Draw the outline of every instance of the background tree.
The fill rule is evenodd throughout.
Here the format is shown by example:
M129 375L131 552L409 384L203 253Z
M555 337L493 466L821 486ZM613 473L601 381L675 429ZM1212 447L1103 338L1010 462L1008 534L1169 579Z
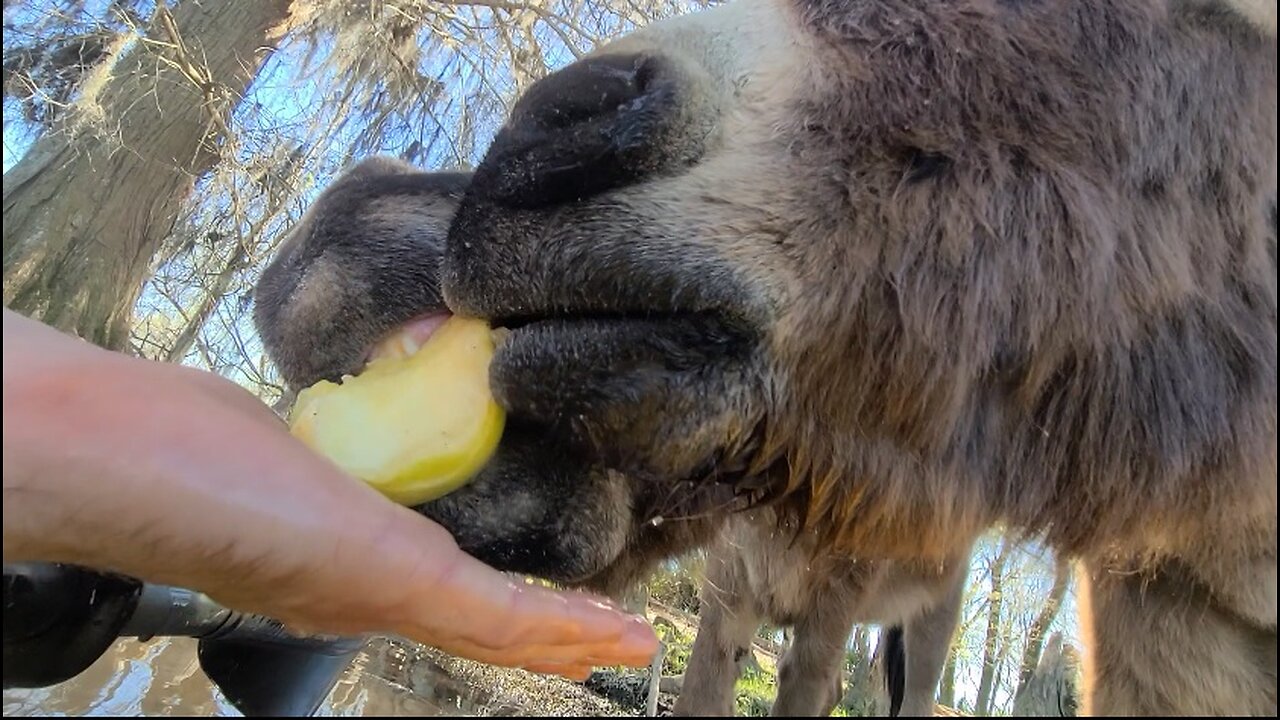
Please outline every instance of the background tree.
M290 1L203 3L186 0L171 10L159 5L146 31L138 33L117 59L100 59L74 86L75 100L51 118L47 131L3 178L3 272L5 305L114 350L125 347L133 307L153 254L172 228L180 206L198 177L212 168L228 138L227 119L266 57L265 49L282 35Z
M1060 561L1033 539L1006 538L1001 529L995 529L976 544L956 635L939 683L938 704L976 715L1002 715L1012 712L1026 664L1034 668L1040 659L1044 639L1057 632L1069 639L1077 637L1074 593L1068 564Z
M1015 698L1023 693L1040 663L1042 650L1046 633L1057 617L1071 580L1070 565L1064 558L1058 558L1055 564L1053 585L1049 592L1042 609L1032 624L1027 636ZM1055 636L1059 646L1063 641L1060 633ZM1060 654L1062 647L1057 647Z
M1003 661L1006 654L1001 639L1001 611L1004 600L1003 593L1004 569L1009 557L1010 545L1007 540L1001 543L999 550L988 566L990 588L987 600L987 624L985 641L983 645L983 658L981 674L974 711L979 715L988 715L991 705L991 700L999 664Z
M1062 633L1055 633L1050 639L1047 647L1026 682L1022 685L1013 705L1013 715L1023 717L1072 717L1078 714L1081 669L1078 654L1074 647L1064 642Z

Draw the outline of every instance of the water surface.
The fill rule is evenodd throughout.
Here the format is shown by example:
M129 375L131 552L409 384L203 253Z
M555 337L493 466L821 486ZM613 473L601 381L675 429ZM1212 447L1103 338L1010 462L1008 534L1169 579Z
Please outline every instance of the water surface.
M241 716L199 669L194 639L168 638L145 643L134 640L119 640L97 662L76 678L49 688L4 691L3 716ZM356 656L317 713L321 716L454 715L490 715L486 694L451 677L429 657L409 645L375 638Z

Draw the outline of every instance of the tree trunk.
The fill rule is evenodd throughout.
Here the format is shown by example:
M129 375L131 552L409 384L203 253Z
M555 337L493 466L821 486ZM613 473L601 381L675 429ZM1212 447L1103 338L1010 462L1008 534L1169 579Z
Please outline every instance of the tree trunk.
M854 632L852 646L852 665L847 676L845 690L840 706L851 716L861 716L868 717L886 714L882 710L886 708L888 698L882 664L883 637L873 652L870 645L870 634L864 626L859 625Z
M180 205L193 189L195 179L213 166L226 139L229 114L251 84L267 55L267 46L282 35L291 5L290 0L241 0L208 4L187 0L169 11L159 6L146 36L103 72L103 82L85 82L82 96L3 178L3 289L5 306L111 349L126 348L131 312L157 246L172 229Z
M1015 699L1013 707L1013 716L1026 717L1072 717L1077 715L1079 702L1079 681L1080 665L1078 655L1074 649L1064 643L1061 633L1056 633L1048 640L1048 645L1030 678Z
M955 708L955 684L957 668L957 648L953 645L949 652L943 669L937 701L941 705L951 708Z
M984 647L983 666L975 706L975 714L981 716L989 714L990 706L993 693L996 667L998 658L1001 610L1002 606L1002 585L1003 569L1009 555L1009 543L1005 540L991 566L991 589L988 598L988 621Z
M662 679L661 672L668 649L666 643L660 642L658 650L651 661L650 668L649 685L646 698L646 717L657 717L658 703Z
M1058 558L1055 564L1054 583L1043 607L1030 629L1020 668L1019 681L1015 696L1021 695L1039 664L1046 633L1056 618L1070 583L1070 567L1064 558Z

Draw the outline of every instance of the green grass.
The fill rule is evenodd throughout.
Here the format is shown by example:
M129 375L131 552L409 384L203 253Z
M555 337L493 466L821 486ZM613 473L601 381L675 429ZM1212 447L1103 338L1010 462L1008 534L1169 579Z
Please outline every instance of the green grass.
M770 708L776 695L776 677L770 673L748 669L738 681L736 687L736 697L737 715L760 717L769 715Z
M685 672L694 639L692 635L681 631L671 624L663 622L655 624L656 631L660 639L666 646L667 652L664 660L662 672L664 676L678 675Z
M690 557L675 563L671 563L655 572L648 582L650 597L668 606L696 615L700 610L699 591L703 577L703 567L699 557Z

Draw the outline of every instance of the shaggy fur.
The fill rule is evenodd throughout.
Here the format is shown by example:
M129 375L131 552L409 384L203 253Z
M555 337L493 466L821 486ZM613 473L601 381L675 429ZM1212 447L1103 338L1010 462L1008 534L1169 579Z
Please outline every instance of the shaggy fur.
M439 278L444 236L471 174L460 172L424 173L394 158L374 157L355 165L323 192L292 231L263 273L255 289L255 323L270 355L294 391L323 379L338 382L343 375L358 373L376 341L400 324L433 310L444 310Z
M842 696L843 645L853 622L909 623L911 641L910 668L901 641L887 659L894 716L905 706L906 715L930 715L937 681L954 629L965 576L956 561L948 568L916 568L818 555L812 542L797 547L792 533L779 533L777 517L767 511L732 518L715 543L698 633L676 715L733 714L733 689L745 651L761 618L797 628L796 640L783 661L775 715L828 714ZM264 338L286 375L335 379L358 370L365 348L405 318L447 310L437 288L447 229L470 175L465 173L424 173L394 158L374 157L355 165L323 193L286 240L259 282L257 314ZM328 328L345 324L353 317L379 319L333 338ZM901 640L903 629L894 626L888 634ZM369 293L372 285L381 285L379 298Z
M1276 47L1274 6L1255 0L959 0L739 0L722 7L645 27L530 87L475 172L450 227L441 280L448 307L513 329L491 366L491 385L511 418L498 456L468 487L420 509L452 530L462 547L496 566L604 590L623 588L664 557L711 541L731 510L767 503L826 552L905 562L940 562L994 522L1044 538L1057 550L1087 567L1089 710L1106 713L1276 713ZM349 269L303 258L293 272L326 290L263 293L262 334L294 385L341 367L358 367L368 340L413 312L417 257L401 231L336 230L345 218L310 219L334 243L373 243ZM409 213L414 198L387 191Z

